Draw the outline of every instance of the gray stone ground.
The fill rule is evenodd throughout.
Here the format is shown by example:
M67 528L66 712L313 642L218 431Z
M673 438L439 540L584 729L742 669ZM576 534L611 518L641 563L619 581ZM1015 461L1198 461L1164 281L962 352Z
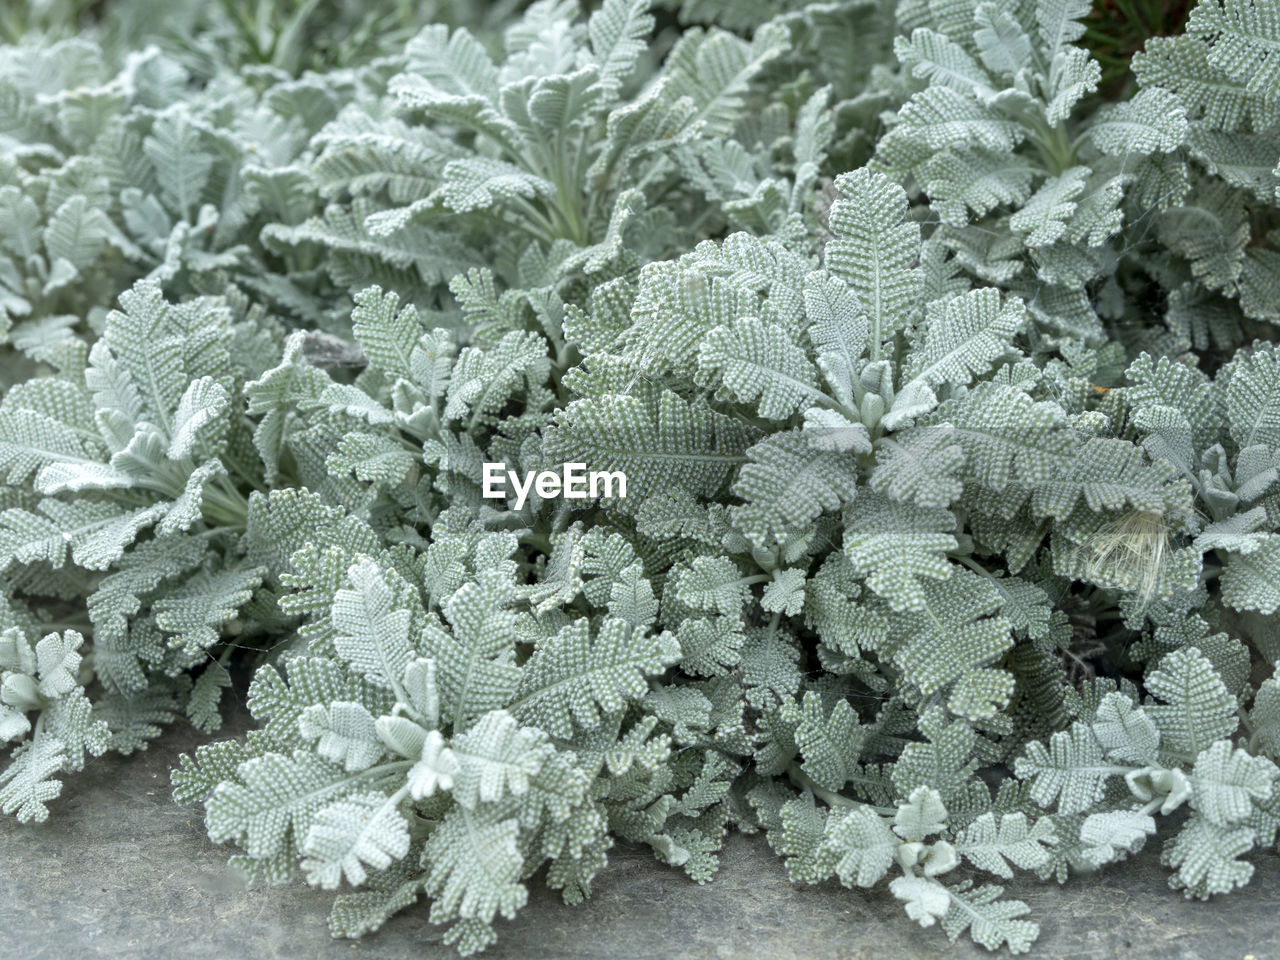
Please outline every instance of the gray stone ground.
M172 958L182 956L236 960L359 958L433 960L454 957L420 904L395 918L379 933L361 942L330 940L325 923L330 895L297 885L248 891L224 865L229 852L208 842L199 808L176 806L169 797L168 769L173 757L200 741L194 731L179 728L133 758L103 757L68 782L48 824L21 828L9 817L0 822L0 952L2 960L69 960L81 957ZM615 848L588 904L570 909L543 887L532 886L529 905L512 922L500 922L500 943L483 955L490 960L670 958L737 958L865 960L884 958L977 958L988 954L968 941L950 946L938 930L911 925L887 892L848 891L835 885L795 889L760 837L732 837L715 881L700 888L641 849ZM1211 904L1189 903L1168 888L1155 850L1149 849L1133 861L1064 886L1029 883L1016 888L1043 929L1032 957L1145 960L1280 960L1280 864L1273 854L1260 856L1252 886Z

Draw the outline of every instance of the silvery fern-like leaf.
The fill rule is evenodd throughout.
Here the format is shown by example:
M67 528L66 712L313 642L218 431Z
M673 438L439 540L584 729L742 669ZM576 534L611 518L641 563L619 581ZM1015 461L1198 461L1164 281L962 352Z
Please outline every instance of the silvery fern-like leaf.
M262 582L266 571L260 567L231 567L224 570L197 574L153 604L157 625L163 630L173 634L172 642L190 649L208 649L219 639L218 628L236 616Z
M1089 0L1038 0L1035 6L1035 18L1041 40L1050 55L1063 46L1074 43L1085 33L1085 25L1079 22L1089 13Z
M417 465L419 460L389 437L358 433L349 433L339 443L337 449L327 457L325 463L331 475L338 477L353 473L357 480L394 487L405 479Z
M1114 155L1160 152L1167 153L1182 144L1188 128L1184 109L1173 94L1158 87L1151 87L1140 91L1132 100L1113 105L1099 114L1089 127L1090 141L1103 153Z
M21 740L32 730L31 724L22 709L8 704L0 704L0 742L7 742Z
M840 790L855 773L860 753L868 731L858 723L857 716L847 700L838 700L829 712L824 710L821 699L813 691L805 694L800 708L795 736L796 744L803 758L800 768L820 786L829 790Z
M700 345L698 356L699 376L705 382L717 377L738 400L757 404L759 415L767 419L782 420L823 397L817 386L815 371L801 347L793 342L782 327L753 317L748 317L710 331Z
M872 449L872 441L864 423L852 420L842 412L821 407L812 407L805 411L802 431L808 444L814 449L843 453L851 451L858 453L869 453Z
M316 207L316 188L307 170L300 164L292 164L286 167L272 168L250 165L244 171L245 192L259 210L269 211L272 219L279 222L298 223L306 219Z
M224 740L200 745L190 754L181 754L170 776L175 802L184 804L202 802L210 796L220 782L234 778L238 766L249 757L249 749L242 740Z
M783 613L792 616L800 613L803 608L806 575L804 570L799 568L791 568L786 570L778 569L773 570L773 579L765 585L761 599L761 608L767 612Z
M831 858L824 856L820 845L825 831L833 815L842 815L843 807L832 811L817 806L811 793L795 797L780 791L769 797L761 791L751 794L751 802L762 814L761 819L767 826L771 844L785 860L788 876L792 882L817 883L829 877L832 872ZM878 872L868 878L867 886L874 884L888 871L897 839L886 828L882 819L869 810L868 826L878 826L888 835L886 857ZM860 805L847 810L852 813L866 809ZM857 869L856 862L860 854L855 853L853 870Z
M527 901L527 889L519 881L524 860L518 846L519 822L487 808L472 809L459 805L449 811L427 840L422 859L428 867L426 890L435 900L432 907L432 919L439 923L460 916L470 921L487 924L497 912L510 919Z
M921 579L946 580L956 569L944 555L958 544L953 534L956 519L947 509L925 508L893 501L875 493L862 493L846 511L844 550L856 571L866 574L868 587L884 598L896 610L924 610L929 603Z
M1208 524L1195 539L1194 543L1197 548L1206 551L1213 549L1225 552L1231 551L1248 554L1264 547L1271 535L1258 531L1265 523L1265 510L1259 506L1236 514L1224 520Z
M383 118L380 122L353 105L346 108L312 140L319 153L310 170L310 178L319 192L327 196L343 188L356 196L373 193L385 188L392 200L399 203L410 202L429 193L437 180L433 170L463 153L433 129L415 126L397 119Z
M437 212L461 214L488 209L513 198L532 199L554 197L556 187L550 182L506 161L482 157L470 157L451 161L444 168L441 184L428 198L405 209L390 211L386 216L374 215L366 222L372 236L392 235L417 219Z
M673 572L671 579L676 598L692 609L715 612L726 615L737 615L750 595L750 587L735 564L728 557L701 556L693 559L687 567Z
M167 455L172 461L212 452L230 425L226 417L231 401L225 388L211 377L203 377L191 382L177 404Z
M522 722L532 723L556 737L570 738L576 724L583 730L596 729L603 717L620 709L630 700L639 699L649 689L644 677L661 672L674 656L663 638L629 626L623 620L605 619L594 637L585 619L565 627L554 637L540 645L524 667L509 711Z
M467 418L470 425L479 422L481 418L494 415L507 401L522 379L537 385L544 379L548 363L541 338L531 333L511 331L492 349L467 348L461 352L450 380L444 416L448 418Z
M965 399L947 402L929 419L933 422L951 424L955 440L966 453L964 475L993 490L1003 490L1012 480L1032 484L1048 479L1066 465L1074 454L1074 443L1064 430L1061 407L1049 402L1037 402L1017 388L995 383L980 383Z
M631 308L632 330L626 335L631 347L641 361L651 364L659 358L675 360L696 349L711 328L760 313L757 293L744 285L713 275L708 277L695 265L686 270L683 263L669 261L648 265L642 273L639 288Z
M415 650L409 636L411 611L397 607L395 597L383 573L375 562L366 558L353 565L347 573L353 588L340 590L334 595L332 617L335 632L334 645L339 654L359 672L376 685L394 687L415 655Z
M43 235L45 249L52 261L62 260L78 270L86 268L95 262L110 238L116 234L114 228L103 211L90 205L88 199L82 195L75 195L66 200L49 220Z
M814 519L824 510L834 510L853 499L856 493L856 476L847 459L848 455L828 448L827 444L815 443L810 431L777 432L746 450L748 462L742 467L731 489L747 503L730 508L734 521L747 537L761 544L770 536L780 536L788 527L800 527ZM826 430L817 436L831 438Z
M1039 925L1031 921L1016 919L1030 913L1030 908L1020 900L999 900L1004 888L997 885L985 885L969 890L945 889L951 903L942 920L943 929L953 942L967 929L975 942L993 951L1006 944L1011 953L1026 953L1039 933Z
M1267 105L1265 100L1251 94L1247 85L1251 75L1234 76L1210 60L1211 46L1195 36L1152 37L1133 58L1131 69L1144 87L1157 87L1174 92L1190 118L1200 120L1210 130L1235 132L1249 119L1256 129L1263 129L1275 122L1280 104Z
M162 454L162 439L153 431L142 432L122 453L118 460L125 469L121 469L112 464L75 464L60 462L46 464L37 476L35 487L39 493L52 495L70 493L80 494L95 491L124 490L135 486L134 474L158 467Z
M535 727L521 727L513 716L504 710L487 712L468 732L453 737L451 749L458 768L453 780L452 794L462 807L473 811L480 803L493 803L508 795L520 796L529 790L531 779L538 773L549 754L553 752L543 732Z
M711 135L727 135L743 106L743 97L752 78L786 51L790 44L786 29L779 24L767 23L759 28L748 43L723 30L705 32L696 28L686 31L669 54L665 95L672 98L689 96L697 108L688 123Z
M481 44L465 29L456 30L451 34L445 25L432 25L421 31L406 47L407 73L399 75L390 90L411 106L443 109L451 119L458 119L465 110L472 110L487 120L498 115L492 109L498 98L498 73Z
M1132 168L1132 180L1126 191L1127 195L1143 208L1163 211L1185 200L1190 189L1189 170L1186 160L1176 152L1169 154L1152 154L1142 158Z
M1111 175L1105 171L1094 172L1086 183L1085 191L1076 201L1076 208L1067 226L1066 238L1074 243L1083 243L1091 247L1101 246L1112 236L1119 233L1123 227L1124 215L1121 205L1125 195L1125 186L1131 177L1126 173Z
M160 502L151 509L164 514L155 528L160 536L168 536L180 531L189 531L196 523L204 518L204 506L207 500L213 498L209 490L218 480L227 477L227 469L221 459L210 459L192 469L181 492L169 503ZM238 516L239 503L234 508Z
M47 802L59 796L61 792L61 782L49 778L61 769L65 758L64 745L56 737L46 736L24 743L11 754L9 764L0 775L0 813L16 813L20 822L42 822L48 818Z
M1068 221L1077 209L1076 199L1083 193L1089 172L1084 166L1073 167L1056 177L1048 179L1010 219L1009 226L1022 236L1029 247L1047 246L1066 234Z
M739 666L746 689L745 694L748 703L756 707L762 707L782 701L796 693L800 686L801 676L798 666L799 651L787 635L780 630L766 627L747 627L746 639L741 652Z
M270 753L244 761L238 769L236 780L223 782L206 803L206 824L211 839L218 843L233 838L251 857L264 859L289 853L305 836L318 812L334 800L359 789L359 783L348 777L341 767L328 763L310 752L298 750L292 756Z
M1266 679L1259 686L1248 715L1249 727L1252 731L1251 741L1255 741L1260 747L1259 752L1267 756L1274 761L1280 758L1280 684L1274 676Z
M959 45L945 35L926 28L915 28L909 38L899 37L895 39L894 52L901 64L910 69L913 76L954 89L961 93L981 98L982 94L990 91L990 78L979 64Z
M84 639L76 630L48 634L32 646L16 627L0 635L0 661L4 667L0 696L4 700L5 740L19 739L32 731L32 739L21 740L10 755L8 766L0 774L0 812L16 813L20 822L41 822L49 816L45 802L59 796L62 783L49 779L57 772L79 772L84 766L86 753L100 756L112 743L108 725L95 714L77 675L82 659L79 651ZM39 710L39 717L33 729L25 714Z
M21 395L20 390L10 390L0 405L0 470L4 470L9 484L21 483L44 466L58 462L85 466L98 460L100 446L70 424L37 410L25 409L16 402Z
M739 618L726 616L710 617L691 617L682 621L677 629L675 639L679 646L681 669L692 675L711 677L727 675L739 662L745 638Z
M1051 125L1057 126L1067 119L1076 105L1086 96L1096 90L1101 77L1101 68L1085 49L1068 45L1051 54L1047 93L1049 101L1044 108L1045 116Z
M950 87L930 86L913 97L900 111L901 133L935 150L961 144L976 144L989 150L1000 152L1011 152L1025 137L1024 128L978 101L970 99Z
M1239 553L1228 554L1222 575L1222 595L1225 603L1236 610L1249 611L1271 614L1280 609L1280 589L1277 585L1276 567L1280 560L1280 536L1272 534L1265 537L1260 548L1247 554Z
M1048 861L1049 854L1045 847L1056 840L1053 823L1049 818L1043 818L1030 825L1023 813L1005 814L998 821L994 813L988 812L979 817L957 835L955 843L957 852L976 867L1006 879L1012 879L1014 875L1009 863L1023 869L1034 869Z
M1262 248L1253 248L1246 250L1239 283L1240 306L1248 317L1268 322L1275 322L1280 316L1276 303L1280 300L1280 257L1274 249Z
M0 209L7 227L2 244L7 251L24 259L37 254L41 240L38 229L42 213L33 199L27 196L15 185L7 184L0 188Z
M164 199L184 219L193 220L214 165L214 155L205 149L200 127L182 107L173 107L158 116L152 126L150 134L143 142L143 149L154 165Z
M444 610L453 630L429 629L424 641L436 663L442 714L460 728L472 720L507 703L519 682L520 672L514 663L514 615L503 607L510 595L510 588L497 573L468 583L449 598Z
M1069 730L1055 733L1049 738L1048 745L1037 742L1030 743L1015 764L1015 773L1019 778L1030 779L1030 796L1042 806L1048 807L1056 802L1058 811L1062 813L1073 813L1087 811L1103 799L1106 779L1128 769L1107 763L1103 748L1086 724L1077 722Z
M1216 180L1201 185L1190 193L1182 205L1168 209L1156 221L1157 233L1170 250L1188 260L1194 277L1210 289L1230 293L1234 291L1242 270L1250 231L1241 193Z
M394 292L383 292L380 287L374 286L355 294L355 307L352 312L352 331L369 361L392 375L408 378L413 376L414 367L413 356L423 330L415 307L411 304L400 306L400 297Z
M1145 844L1146 838L1156 832L1156 823L1152 817L1137 811L1123 810L1090 814L1080 827L1080 840L1083 847L1083 855L1087 862L1099 865L1123 859L1126 855L1138 852Z
M301 845L304 856L301 866L310 883L323 889L335 889L344 878L354 886L363 885L368 875L368 867L381 871L408 853L410 842L408 823L383 793L369 792L348 797L321 810L314 818Z
M1222 399L1204 374L1192 367L1174 362L1166 357L1155 359L1144 353L1137 358L1125 372L1132 385L1128 391L1130 403L1141 416L1143 409L1161 406L1175 409L1190 428L1193 448L1196 455L1211 444L1221 430L1223 419Z
M1275 136L1271 134L1226 133L1208 129L1204 124L1192 124L1186 138L1189 151L1204 165L1208 172L1223 179L1229 185L1251 191L1262 202L1273 201L1280 182L1276 175Z
M974 21L977 25L973 37L981 60L988 69L1003 77L1012 77L1031 64L1031 41L1014 13L993 2L982 2L974 10Z
M878 647L887 637L888 621L864 604L855 603L861 592L854 566L843 552L830 554L806 585L805 612L806 624L815 630L826 646L855 653L859 646Z
M378 736L374 718L363 704L350 701L336 701L328 704L313 704L302 711L298 718L298 733L304 740L316 742L316 752L329 761L341 764L350 773L370 767L384 755L385 750Z
M909 502L925 508L946 508L960 495L963 487L958 475L965 458L962 448L954 442L953 429L946 425L919 427L882 440L875 451L877 464L870 477L869 485L872 490L898 502Z
M1024 321L1025 311L1020 300L1013 298L1002 304L999 292L992 288L982 288L951 299L942 305L931 304L926 314L924 342L912 355L904 373L907 378L918 379L935 386L945 383L968 384L974 376L984 374L996 358L1011 348L1011 341Z
M576 343L585 355L606 349L615 344L618 338L631 324L631 305L635 295L635 288L628 278L620 277L607 280L593 288L590 300L590 309L585 311L573 304L566 305L565 317L562 324L566 338L570 341Z
M658 603L649 581L642 576L642 566L638 563L633 563L622 570L618 577L611 585L608 603L610 615L628 624L633 628L642 629L651 625L658 611Z
M1254 803L1268 800L1272 794L1276 778L1280 773L1272 762L1264 757L1253 757L1241 748L1233 750L1229 741L1219 739L1197 757L1190 777L1193 791L1190 804L1208 821L1221 827L1246 821L1252 812Z
M393 915L416 903L422 891L424 876L411 847L409 853L403 858L392 863L387 870L378 872L369 877L367 887L357 892L342 894L336 897L328 921L330 933L336 937L355 937L376 931Z
M820 842L818 857L827 871L834 872L844 886L871 887L886 875L893 861L894 852L900 843L882 818L863 805L853 808L836 809L828 818Z
M905 843L920 843L933 836L942 834L947 824L948 812L940 794L934 789L922 786L912 790L909 797L898 803L893 818L893 830ZM931 872L926 872L926 876L933 876Z
M195 727L203 733L212 733L220 729L223 719L221 711L222 692L233 685L229 672L216 661L205 668L195 680L186 707L187 716Z
M165 726L174 722L183 710L183 701L188 697L190 686L189 678L184 675L175 678L160 680L153 677L145 690L127 694L116 692L109 693L93 703L93 717L106 723L110 736L109 747L114 751L126 755L145 748L148 741L160 736Z
M863 306L848 285L830 273L814 271L804 278L804 306L808 325L806 333L817 354L818 366L839 401L851 406L854 402L851 388L867 344L869 325Z
M949 689L948 709L957 715L974 718L990 716L1007 703L1013 691L1013 676L992 666L1013 644L1009 620L996 614L1003 602L995 588L968 570L956 568L947 579L924 579L919 582L923 605L890 619L890 655L905 677L927 695L942 689Z
M337 383L329 383L316 399L316 405L324 408L334 414L340 413L376 426L394 422L394 415L381 403L354 385Z
M1158 664L1158 669L1147 674L1146 685L1149 691L1164 702L1146 705L1144 709L1154 722L1160 733L1161 748L1195 756L1215 741L1230 735L1238 725L1235 701L1208 659L1194 646L1177 650L1165 656Z
M1280 66L1274 54L1275 44L1280 41L1280 13L1268 5L1242 0L1202 0L1193 10L1187 25L1188 33L1210 41L1209 62L1235 79L1246 83L1248 92L1268 101L1280 96Z
M923 166L920 172L923 186L930 199L931 206L945 223L961 227L969 222L969 213L979 218L1002 205L1017 206L1025 203L1030 195L1034 169L1027 159L1019 154L992 150L979 146L955 145L935 153Z
M904 191L885 176L865 168L837 178L835 185L838 197L830 211L830 227L836 238L826 245L826 258L829 269L847 282L867 311L870 328L870 347L873 360L878 358L882 341L907 324L917 305L919 276L914 264L920 254L919 225L905 222L907 199Z
M1254 865L1235 859L1254 848L1254 833L1250 828L1242 826L1227 827L1216 824L1205 817L1193 815L1174 838L1166 843L1160 860L1164 865L1178 868L1178 872L1171 879L1171 886L1183 889L1188 898L1208 899L1209 895L1225 893L1248 882L1254 871Z
M1227 420L1232 438L1242 450L1259 444L1273 450L1280 449L1280 356L1268 345L1261 344L1251 353L1238 355L1228 368L1225 400Z
M1143 707L1136 706L1124 694L1113 692L1107 694L1098 706L1092 726L1093 733L1109 760L1151 766L1156 766L1160 741L1159 731Z
M114 736L106 719L98 715L82 687L77 686L48 705L42 712L40 719L44 721L46 734L62 743L64 751L62 769L67 772L78 772L84 769L86 755L98 756L114 745Z
M172 435L173 417L191 378L225 373L227 356L220 340L220 324L206 320L202 311L224 309L196 303L174 305L165 301L158 286L152 283L140 282L119 297L122 310L109 313L102 339L138 388L147 416L168 436Z
M1069 536L1076 537L1096 529L1096 515L1104 511L1127 509L1164 517L1184 515L1191 510L1189 490L1169 464L1162 461L1148 462L1141 448L1119 439L1095 438L1082 445L1080 455L1057 477L1036 484L1031 503L1032 509L1037 515L1055 517L1060 523L1059 528Z
M328 251L325 271L341 286L363 286L374 283L385 287L412 282L414 277L428 283L442 283L475 264L476 258L458 238L423 225L413 224L397 230L388 229L386 233L374 236L365 223L377 210L370 198L356 197L350 205L331 204L319 215L297 225L271 224L264 228L262 238L264 245L277 252L312 246Z
M609 396L574 401L568 404L544 439L543 452L553 462L585 462L602 471L623 471L628 479L628 498L641 499L657 491L679 489L701 498L713 495L728 478L734 467L746 461L749 432L741 424L700 404L692 404L665 390L653 405L635 396Z
M653 28L654 18L648 13L649 3L645 0L609 0L588 19L587 29L593 55L599 68L599 85L611 91L618 89L634 70L637 62L646 47L646 39Z
M68 502L51 498L39 502L39 513L15 508L0 513L0 566L6 567L14 563L27 564L44 561L57 569L69 558L88 570L105 570L120 558L141 530L155 523L165 512L164 505L129 511L108 502L96 502L85 499Z
M889 885L890 892L898 899L904 901L904 909L909 917L923 927L934 925L937 920L946 916L951 908L951 900L948 889L936 880L919 876L913 874L896 878Z

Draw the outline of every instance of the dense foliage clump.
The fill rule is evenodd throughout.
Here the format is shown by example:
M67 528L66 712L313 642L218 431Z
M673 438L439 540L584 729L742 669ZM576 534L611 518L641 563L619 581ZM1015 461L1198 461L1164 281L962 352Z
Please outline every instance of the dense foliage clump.
M1038 0L849 0L819 3L397 3L167 4L65 0L0 19L0 327L0 739L12 746L0 777L0 809L24 822L45 820L66 776L105 751L134 752L180 717L213 734L238 665L252 667L249 734L200 746L173 770L176 799L204 804L209 833L250 877L336 889L332 932L357 937L421 898L463 954L485 948L525 901L533 877L580 902L616 840L641 844L700 883L712 879L727 831L763 832L797 882L888 887L917 923L1021 953L1039 930L998 882L1022 874L1060 881L1128 856L1159 835L1172 886L1202 900L1247 883L1280 824L1280 121L1280 9L1265 0L1202 0L1194 5ZM486 463L523 475L569 464L626 476L626 497L485 496Z

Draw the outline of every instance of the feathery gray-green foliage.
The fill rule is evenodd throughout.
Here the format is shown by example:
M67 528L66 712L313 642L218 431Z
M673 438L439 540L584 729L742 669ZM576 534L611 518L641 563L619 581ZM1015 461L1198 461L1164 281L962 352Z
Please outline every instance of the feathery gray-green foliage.
M0 648L0 810L28 823L55 815L62 782L104 752L141 750L181 717L213 734L244 675L253 729L178 759L174 798L203 805L209 834L251 879L334 890L333 935L359 937L420 900L464 955L491 945L540 881L579 903L621 840L706 883L728 831L762 832L797 884L885 885L913 921L994 949L1029 950L1039 928L1005 884L1093 872L1159 838L1172 887L1201 900L1246 884L1280 832L1280 382L1280 15L1263 0L1198 0L1182 29L1148 39L1118 95L1104 95L1081 0L729 3L699 0L382 5L383 20L344 0L258 4L62 3L1 17L0 98ZM485 495L485 463L522 475L573 463L626 476L626 496Z

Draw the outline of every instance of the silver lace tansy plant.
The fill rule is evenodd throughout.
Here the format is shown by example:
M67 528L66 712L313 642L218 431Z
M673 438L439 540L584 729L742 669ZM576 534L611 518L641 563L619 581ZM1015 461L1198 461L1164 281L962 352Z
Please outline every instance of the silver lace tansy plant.
M487 19L447 3L410 38L326 37L307 6L167 14L199 25L196 41L128 51L117 31L135 4L120 0L102 27L72 39L27 35L0 62L0 314L5 334L0 431L0 736L12 748L0 777L0 811L43 821L68 776L105 750L139 750L179 716L213 733L227 689L251 670L248 734L199 746L172 773L177 801L203 804L209 834L251 879L337 890L330 925L335 936L362 936L421 899L463 954L491 945L537 880L581 902L616 842L639 843L698 882L711 881L728 831L761 832L798 884L885 885L914 922L1022 953L1039 931L1007 882L1068 878L1128 857L1157 836L1174 888L1203 899L1246 884L1280 829L1280 359L1277 354L1280 15L1260 0L1200 0L1179 35L1150 39L1116 100L1103 99L1079 0L745 4L544 1ZM626 478L626 493L488 490L490 471L532 478L569 465Z

